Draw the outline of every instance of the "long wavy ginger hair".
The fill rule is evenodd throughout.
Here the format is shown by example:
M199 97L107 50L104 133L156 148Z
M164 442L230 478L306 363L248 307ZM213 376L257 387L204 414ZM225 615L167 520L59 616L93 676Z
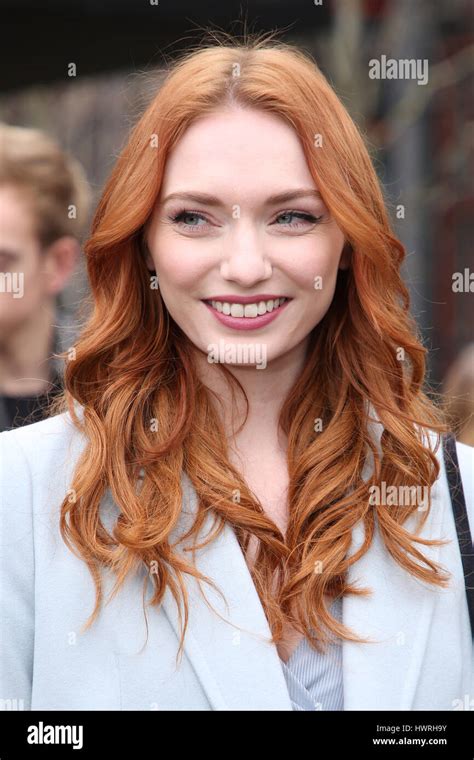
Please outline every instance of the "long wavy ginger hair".
M419 432L424 426L440 433L446 429L442 414L423 390L426 354L409 313L409 296L398 272L406 252L391 230L377 176L359 130L311 57L288 43L261 38L239 42L235 40L202 45L179 57L130 135L105 186L85 248L93 309L65 371L65 390L58 409L67 410L88 440L73 477L74 501L66 497L61 507L61 533L65 542L85 560L95 581L96 605L86 627L95 620L103 594L100 567L112 568L117 576L114 595L131 569L144 565L153 581L152 606L159 604L168 585L180 609L182 651L189 616L184 573L216 586L172 548L170 534L182 510L181 472L188 474L198 497L198 512L188 537L196 539L210 509L215 517L209 543L230 523L244 552L252 535L258 539L258 553L251 573L276 643L287 621L311 638L312 627L322 649L333 634L353 641L364 641L330 615L324 598L371 592L347 584L347 569L370 548L376 522L387 551L409 573L437 586L448 583L442 569L422 554L415 544L436 544L407 531L402 525L417 506L386 507L369 504L368 487L373 484L428 486L428 508L421 512L421 527L431 507L431 488L440 471L436 457ZM288 436L289 524L285 539L228 459L225 434L208 389L198 380L189 341L170 317L158 291L151 288L143 250L144 229L159 195L167 154L193 120L227 104L263 109L286 119L299 135L312 176L352 250L350 269L339 272L334 299L324 319L313 329L305 368L282 407L280 425ZM112 533L107 532L99 516L100 503L108 487L120 511ZM381 458L369 430L368 404L372 404L383 427ZM365 529L365 543L349 558L352 529L362 519ZM362 479L362 468L369 451L374 457L370 480ZM323 149L315 149L315 133L323 136ZM77 403L84 408L82 421L75 414ZM322 431L314 432L316 418L322 420ZM240 491L239 504L232 499L236 488ZM151 420L157 420L157 431L151 431ZM228 377L229 369L216 365Z

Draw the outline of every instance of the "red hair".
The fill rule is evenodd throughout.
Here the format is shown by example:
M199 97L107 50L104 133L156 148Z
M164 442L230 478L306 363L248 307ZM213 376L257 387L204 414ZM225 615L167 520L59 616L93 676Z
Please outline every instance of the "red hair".
M185 470L197 493L199 506L190 537L197 537L209 509L216 513L216 527L206 544L230 522L244 551L252 534L258 539L259 551L251 573L276 643L287 621L309 636L311 627L324 644L330 631L343 638L360 641L357 635L330 615L323 598L370 592L347 584L347 569L370 548L376 522L387 551L408 573L437 586L448 584L439 567L421 553L416 544L440 544L411 535L402 525L418 506L383 507L369 504L370 484L427 486L429 492L440 471L436 455L424 441L423 427L439 433L447 429L441 412L424 392L425 352L409 314L409 296L399 273L405 249L392 232L379 183L361 134L314 61L294 46L263 37L238 42L230 38L202 45L179 58L133 130L104 188L85 249L94 311L76 345L76 357L66 368L64 397L59 408L68 410L88 439L71 484L77 499L65 499L61 508L61 532L70 549L76 548L89 566L96 584L96 605L87 625L96 618L102 593L99 566L111 567L117 575L115 594L128 572L145 563L155 586L151 604L159 605L168 584L176 600L184 603L181 651L188 617L184 573L216 585L175 553L168 540L181 512L181 474ZM158 291L152 289L143 253L143 232L158 197L168 153L194 119L229 104L273 112L291 124L301 140L309 168L327 206L345 236L352 252L350 269L339 272L334 299L326 315L312 332L305 368L282 407L280 423L288 437L289 521L286 540L228 459L225 433L206 388L198 381L190 343L170 317ZM121 513L110 536L99 519L99 507L108 487ZM369 430L368 409L373 406L383 427L380 456ZM363 520L367 539L357 553L347 558L353 527ZM367 482L361 476L367 452L373 452L373 474ZM74 401L83 406L83 420L76 418ZM315 135L322 135L324 149L314 149ZM322 418L322 432L314 432L314 418ZM141 469L144 477L139 492L135 486ZM157 432L150 432L150 419L158 420ZM236 488L241 492L238 505L231 496ZM421 511L421 528L430 510ZM216 365L232 381L229 369ZM317 561L323 572L313 572Z

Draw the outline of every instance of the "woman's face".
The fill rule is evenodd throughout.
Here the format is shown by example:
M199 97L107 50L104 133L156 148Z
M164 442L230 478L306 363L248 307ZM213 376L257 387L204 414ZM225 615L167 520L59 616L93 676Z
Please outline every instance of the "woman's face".
M311 331L326 314L334 295L338 269L349 265L345 253L341 256L345 238L318 194L296 132L281 118L261 111L231 107L199 119L190 126L168 156L160 196L146 230L146 238L150 254L147 258L148 267L156 270L160 292L170 315L197 348L209 355L219 345L231 346L226 363L252 363L252 352L239 351L239 346L259 343L269 363L306 342ZM276 299L288 299L281 304Z

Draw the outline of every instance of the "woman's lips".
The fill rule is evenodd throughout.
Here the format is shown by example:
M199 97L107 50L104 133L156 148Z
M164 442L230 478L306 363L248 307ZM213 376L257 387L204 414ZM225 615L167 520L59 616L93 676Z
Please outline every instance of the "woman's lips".
M278 317L278 316L288 305L292 299L289 299L272 311L255 317L234 317L230 315L226 315L219 311L203 300L204 304L221 323L231 328L239 330L254 330L265 326Z

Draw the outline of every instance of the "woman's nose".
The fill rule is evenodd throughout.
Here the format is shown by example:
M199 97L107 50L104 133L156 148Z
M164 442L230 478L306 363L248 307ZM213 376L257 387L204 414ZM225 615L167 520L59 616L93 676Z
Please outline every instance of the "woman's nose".
M252 230L248 225L242 225L242 219L238 224L239 229L235 230L226 243L227 248L223 256L221 264L221 274L224 279L231 280L248 287L257 282L271 277L272 267L267 246L259 237L256 231Z

